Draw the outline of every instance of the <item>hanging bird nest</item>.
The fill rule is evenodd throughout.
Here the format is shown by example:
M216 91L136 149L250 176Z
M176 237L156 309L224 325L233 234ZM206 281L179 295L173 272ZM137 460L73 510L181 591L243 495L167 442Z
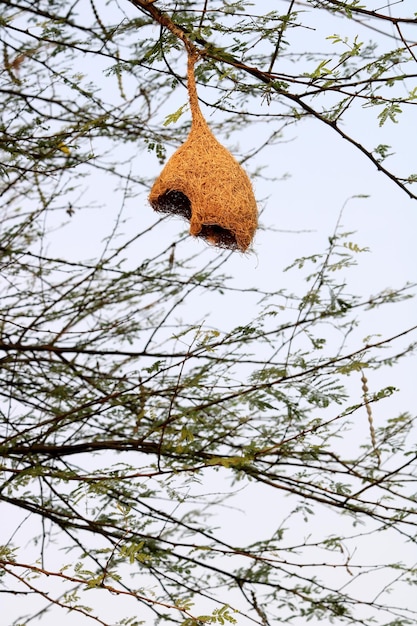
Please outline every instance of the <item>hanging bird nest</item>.
M246 251L252 241L257 225L257 207L251 183L245 171L229 152L216 139L210 130L199 107L194 74L194 65L198 57L194 52L188 52L188 88L192 120L191 130L186 141L171 157L153 186L149 198L150 203L155 211L180 216L190 221L190 234L202 238L216 246L233 250Z

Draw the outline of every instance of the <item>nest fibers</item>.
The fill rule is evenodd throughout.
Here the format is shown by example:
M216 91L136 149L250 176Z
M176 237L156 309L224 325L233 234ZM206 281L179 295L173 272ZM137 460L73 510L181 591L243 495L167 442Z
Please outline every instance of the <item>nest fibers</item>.
M190 221L190 234L204 239L210 243L220 247L245 252L251 243L257 226L257 207L251 183L246 173L230 153L216 139L210 130L199 107L194 74L194 65L197 59L196 54L188 53L188 88L192 118L191 130L186 141L170 158L152 188L149 198L150 203L155 211L180 216Z

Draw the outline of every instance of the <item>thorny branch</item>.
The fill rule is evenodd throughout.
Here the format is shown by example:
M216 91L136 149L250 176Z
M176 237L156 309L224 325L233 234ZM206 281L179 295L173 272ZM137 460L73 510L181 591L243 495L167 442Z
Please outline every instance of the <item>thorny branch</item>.
M177 24L164 12L148 0L129 0L135 7L144 12L182 41L187 50L198 56L211 59L236 68L252 76L278 94L283 98L295 103L307 114L332 128L340 136L362 153L381 172L386 176L412 199L417 199L417 195L406 186L405 182L396 176L382 164L380 160L360 142L356 140L342 129L336 120L331 120L304 101L302 95L294 94L277 86L276 82L277 76L270 72L265 72L255 67L250 66L235 58L232 54L222 55L216 54L215 49L209 42L200 36L196 36ZM356 7L349 6L349 10L393 22L397 27L401 23L415 24L415 19L399 18L394 18ZM345 3L334 0L332 3L342 10L348 7ZM274 57L271 61L271 68L275 60ZM196 44L200 45L198 49Z

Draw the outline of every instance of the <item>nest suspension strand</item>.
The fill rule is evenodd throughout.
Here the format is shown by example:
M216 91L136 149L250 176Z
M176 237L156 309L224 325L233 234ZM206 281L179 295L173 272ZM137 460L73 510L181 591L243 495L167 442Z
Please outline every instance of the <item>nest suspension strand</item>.
M191 129L187 140L171 157L153 186L149 198L150 203L155 211L177 215L190 221L190 234L204 239L210 243L220 247L245 252L251 243L257 226L257 207L250 180L244 170L229 152L216 139L209 128L199 107L194 74L194 66L198 56L194 52L188 52L188 89L192 119Z

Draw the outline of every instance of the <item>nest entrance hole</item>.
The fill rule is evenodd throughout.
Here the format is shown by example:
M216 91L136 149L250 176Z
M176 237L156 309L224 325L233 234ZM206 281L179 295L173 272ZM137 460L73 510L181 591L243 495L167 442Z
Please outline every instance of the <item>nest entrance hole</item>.
M188 197L180 191L176 190L168 190L157 198L152 207L158 212L169 214L182 217L190 222L192 214L191 209L191 203ZM235 234L230 230L222 227L217 224L202 224L200 232L195 235L210 243L222 248L234 250L239 249Z
M215 224L203 224L201 229L197 236L202 238L219 247L233 250L237 250L239 247L234 233L230 230Z
M168 190L157 198L156 202L153 203L153 207L157 212L166 213L182 217L189 221L191 218L191 203L188 197L183 193L177 190Z

